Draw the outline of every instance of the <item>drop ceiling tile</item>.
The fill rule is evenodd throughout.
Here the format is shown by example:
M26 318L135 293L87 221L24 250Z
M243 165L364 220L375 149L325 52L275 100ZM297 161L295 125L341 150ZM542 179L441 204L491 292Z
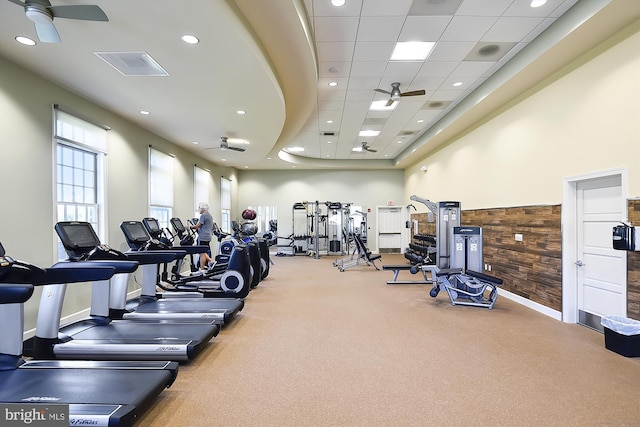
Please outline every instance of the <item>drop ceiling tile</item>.
M494 42L517 42L525 37L543 22L543 18L527 17L503 17L498 19L498 20L481 39L481 41Z
M453 18L449 16L430 16L426 17L420 16L411 16L407 17L399 37L399 41L438 41Z
M423 64L416 77L420 78L429 77L445 77L451 74L459 64L457 61L435 61L430 59Z
M318 61L327 62L343 62L352 61L355 42L318 42L316 44L318 56Z
M388 63L384 73L384 77L401 76L407 76L412 79L419 71L424 63L422 62L396 61L392 61Z
M448 0L444 1L440 0L432 1L434 0L414 0L409 10L409 15L418 16L445 15L454 15L458 9L462 0Z
M329 78L334 77L348 77L350 73L351 63L349 62L326 62L318 62L318 67L319 77L325 77Z
M394 48L395 43L391 42L356 42L353 57L354 61L388 61Z
M498 18L491 17L455 16L443 34L441 40L449 42L462 42L467 41L480 40L496 21Z
M344 105L344 101L320 101L319 100L318 105L320 112L331 111L340 111L343 109Z
M427 61L460 61L467 56L477 43L471 41L459 42L451 42L439 41L435 46Z
M480 1L476 0L465 0L459 8L457 13L458 15L479 16L501 16L513 2L513 0L484 0Z
M355 41L358 30L359 17L317 17L314 19L315 25L315 38L317 42Z
M380 82L380 77L371 77L369 78L351 78L349 84L349 90L361 90L366 91L368 90L373 91L373 89L377 88Z
M347 88L348 78L344 77L340 78L328 77L323 77L318 79L318 90L322 91L327 90L333 91L342 89ZM338 86L328 86L332 82L338 83Z
M365 0L362 5L362 16L406 16L413 0Z
M370 77L381 76L386 68L388 62L384 61L356 61L352 64L350 76L353 77Z
M345 99L346 91L344 90L336 90L334 91L322 91L318 92L318 101L331 101L333 102L338 101L342 101Z
M453 101L457 99L461 92L460 91L450 90L439 89L433 93L431 98L446 101Z
M346 101L365 101L372 102L374 95L374 91L370 90L348 90L346 96Z
M420 76L415 78L411 84L411 90L418 90L423 89L427 91L428 93L433 91L439 88L444 81L446 77L422 77Z
M450 75L452 77L479 77L483 75L492 68L496 63L492 61L464 61L460 63Z
M397 17L362 17L360 20L357 32L357 41L387 41L396 42L404 23L404 17L399 16Z

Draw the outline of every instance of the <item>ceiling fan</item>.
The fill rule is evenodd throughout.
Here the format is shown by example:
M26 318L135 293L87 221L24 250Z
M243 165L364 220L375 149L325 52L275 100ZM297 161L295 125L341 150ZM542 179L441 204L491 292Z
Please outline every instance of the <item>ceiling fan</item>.
M370 148L370 147L366 142L362 142L362 143L361 147L356 147L351 150L358 153L362 153L369 152L373 153L377 152L377 150Z
M220 146L207 148L205 149L219 149L224 151L227 150L231 150L241 152L243 152L247 150L245 148L230 146L229 144L228 137L221 137L221 139Z
M394 82L391 84L392 88L390 92L379 88L373 90L378 92L383 93L390 95L390 99L387 102L385 106L391 106L394 101L399 101L400 97L425 95L427 91L423 90L419 90L406 92L401 92L399 88L400 84L399 82Z
M54 18L61 18L92 21L100 21L107 22L108 18L102 9L96 5L74 5L52 6L49 0L25 0L24 2L19 0L8 0L11 2L23 7L27 18L34 22L37 35L39 39L42 43L59 43L61 40L59 35L53 22Z

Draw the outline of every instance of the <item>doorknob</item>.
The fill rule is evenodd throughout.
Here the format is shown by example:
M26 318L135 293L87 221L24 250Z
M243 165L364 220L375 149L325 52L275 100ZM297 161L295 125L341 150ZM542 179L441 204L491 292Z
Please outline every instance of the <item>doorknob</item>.
M585 264L581 261L583 260L579 260L575 262L575 266L576 265L579 267L585 266Z

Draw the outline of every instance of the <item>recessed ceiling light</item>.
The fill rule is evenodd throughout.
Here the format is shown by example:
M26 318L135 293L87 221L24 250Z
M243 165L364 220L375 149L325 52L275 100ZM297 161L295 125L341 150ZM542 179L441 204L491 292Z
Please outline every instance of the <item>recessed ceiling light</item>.
M464 84L461 82L456 82L452 84L454 85L452 86L457 87L461 86Z
M416 123L422 123L425 121L421 119L416 121L418 122Z
M197 145L199 145L199 142L197 141L193 141L192 144Z
M36 43L34 40L27 37L21 36L16 36L15 39L18 42L24 45L30 46L34 46Z
M334 81L331 82L330 83L329 81L328 86L333 87L339 86L338 85L338 83Z
M372 130L362 130L359 132L359 136L364 137L374 137L379 135L380 133L380 131Z
M395 47L391 57L391 61L423 61L428 57L435 44L434 42L398 42Z
M238 110L235 112L239 115L245 115L246 113L246 111L242 110Z
M267 160L272 160L272 157L267 157Z
M227 160L228 159L222 158L221 161L226 162Z
M397 144L401 144L404 142L402 140L398 140L397 143Z
M148 115L151 113L148 111L144 110L140 110L139 113L143 115Z
M327 120L326 123L331 124L333 123L333 120Z
M199 43L199 39L192 35L186 34L182 36L181 35L181 40L188 44L195 44Z
M341 7L345 5L346 1L347 0L331 0L331 4L336 7Z
M545 3L546 5L547 0L532 0L530 4L530 7L535 8L543 6Z
M327 141L327 144L332 144L332 141Z
M379 101L373 101L370 106L370 110L381 111L383 111L394 110L397 104L396 100L390 105L388 106L386 105L388 101L386 100L381 100Z

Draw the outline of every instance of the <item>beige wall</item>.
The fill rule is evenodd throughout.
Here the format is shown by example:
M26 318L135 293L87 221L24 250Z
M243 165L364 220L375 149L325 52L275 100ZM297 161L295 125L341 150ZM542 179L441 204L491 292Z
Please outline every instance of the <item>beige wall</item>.
M196 204L193 187L193 164L197 165L211 170L210 195L212 207L220 204L220 175L234 176L235 169L215 167L179 147L100 107L5 60L0 57L0 180L2 187L0 194L0 240L9 255L45 268L55 262L55 214L53 197L54 181L52 130L52 104L58 104L68 110L80 112L94 121L110 126L112 130L108 132L107 181L107 232L105 242L120 250L127 249L119 225L123 220L140 219L148 215L148 144L176 156L174 187L175 205L174 215L184 219L193 217ZM69 286L63 316L87 307L90 293L88 287ZM33 328L39 297L39 292L26 304L26 328ZM220 213L213 209L214 219Z
M295 170L297 171L239 171L240 184L238 195L239 211L247 206L270 205L278 207L278 236L288 236L292 231L292 207L294 203L306 201L310 202L325 201L349 203L371 209L368 219L369 233L368 247L372 250L377 250L374 236L376 235L376 206L385 205L391 200L398 205L407 205L403 200L403 171L388 170L368 171Z
M421 160L406 171L405 186L405 199L414 194L434 201L447 200L460 200L464 209L469 209L562 203L562 178L624 167L628 171L629 197L640 197L640 40L639 25L635 25L631 36L627 30L579 61L579 66L555 81L545 86L436 153ZM419 170L423 164L429 169L426 173Z

